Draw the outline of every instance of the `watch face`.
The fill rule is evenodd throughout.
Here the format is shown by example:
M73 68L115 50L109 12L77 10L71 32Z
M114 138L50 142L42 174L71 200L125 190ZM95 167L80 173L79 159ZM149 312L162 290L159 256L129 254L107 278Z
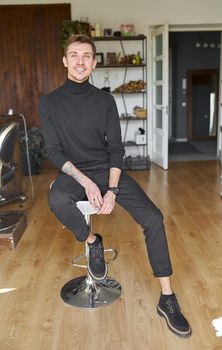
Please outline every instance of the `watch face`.
M116 187L113 191L114 194L117 195L119 194L119 189L117 188Z
M120 194L119 193L119 188L117 187L109 187L109 189L108 190L112 192L116 195Z

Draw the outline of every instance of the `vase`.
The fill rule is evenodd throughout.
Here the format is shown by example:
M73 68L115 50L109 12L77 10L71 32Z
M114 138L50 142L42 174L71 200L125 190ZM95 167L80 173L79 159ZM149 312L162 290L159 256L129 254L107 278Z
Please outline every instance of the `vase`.
M31 175L34 175L39 174L39 167L35 160L33 155L31 154L29 154L30 166L30 174L29 173L28 162L27 158L27 154L25 152L21 152L21 170L22 174L26 176Z

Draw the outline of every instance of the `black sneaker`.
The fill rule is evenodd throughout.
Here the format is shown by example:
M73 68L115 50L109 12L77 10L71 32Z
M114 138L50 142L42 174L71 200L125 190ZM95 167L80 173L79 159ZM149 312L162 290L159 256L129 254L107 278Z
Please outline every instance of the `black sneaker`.
M87 244L87 248L88 266L88 270L91 276L96 280L102 280L106 278L108 270L107 265L104 259L104 251L102 239L101 235L97 234L95 234L96 237L96 241L91 244Z
M181 312L180 307L179 305L175 294L169 295L162 295L162 292L161 294L159 302L159 303L157 307L157 311L160 316L165 317L167 324L168 327L172 332L181 337L190 337L192 332L191 328L188 322Z

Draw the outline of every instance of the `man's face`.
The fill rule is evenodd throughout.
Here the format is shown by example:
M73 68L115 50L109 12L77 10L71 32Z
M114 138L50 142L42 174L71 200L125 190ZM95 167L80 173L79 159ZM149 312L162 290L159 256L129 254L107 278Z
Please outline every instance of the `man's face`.
M92 71L96 66L96 61L97 60L93 59L93 54L92 49L90 45L86 43L81 43L75 42L77 43L73 43L68 46L67 54L68 55L63 57L63 62L68 71L68 78L78 83L81 83L88 79Z

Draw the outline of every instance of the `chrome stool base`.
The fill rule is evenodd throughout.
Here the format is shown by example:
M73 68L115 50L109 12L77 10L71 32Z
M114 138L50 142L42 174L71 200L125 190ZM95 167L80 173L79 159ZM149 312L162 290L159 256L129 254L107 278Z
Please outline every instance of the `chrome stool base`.
M88 255L87 242L86 244L85 253L77 257L73 258L72 262L72 266L86 269L86 275L78 277L66 283L62 288L60 294L61 297L64 302L75 307L86 309L90 309L101 308L111 304L117 300L120 296L122 291L121 286L116 280L109 277L107 277L102 280L95 280L90 274L88 268ZM96 213L99 209L95 209L88 201L83 200L76 203L78 208L82 213L85 217L86 223L91 227L91 215ZM104 253L107 258L105 259L107 265L116 259L118 254L116 249L108 248L110 249L104 249Z
M92 309L99 308L110 305L117 300L120 296L122 291L121 286L117 281L113 279L108 277L102 281L98 281L92 280L90 276L80 276L66 283L63 287L60 294L64 302L76 307L86 309Z
M74 279L66 283L61 290L60 295L64 302L76 307L81 308L88 309L92 309L104 307L114 302L120 297L122 289L120 284L114 279L107 277L100 281L93 279L88 270L87 257L86 253L82 255L73 259L72 262L73 266L83 268L85 268L87 272L87 276L81 276ZM118 254L115 249L110 248L108 249L104 249L104 254L107 255L106 263L108 264L115 260ZM86 259L86 263L82 262L81 261Z

